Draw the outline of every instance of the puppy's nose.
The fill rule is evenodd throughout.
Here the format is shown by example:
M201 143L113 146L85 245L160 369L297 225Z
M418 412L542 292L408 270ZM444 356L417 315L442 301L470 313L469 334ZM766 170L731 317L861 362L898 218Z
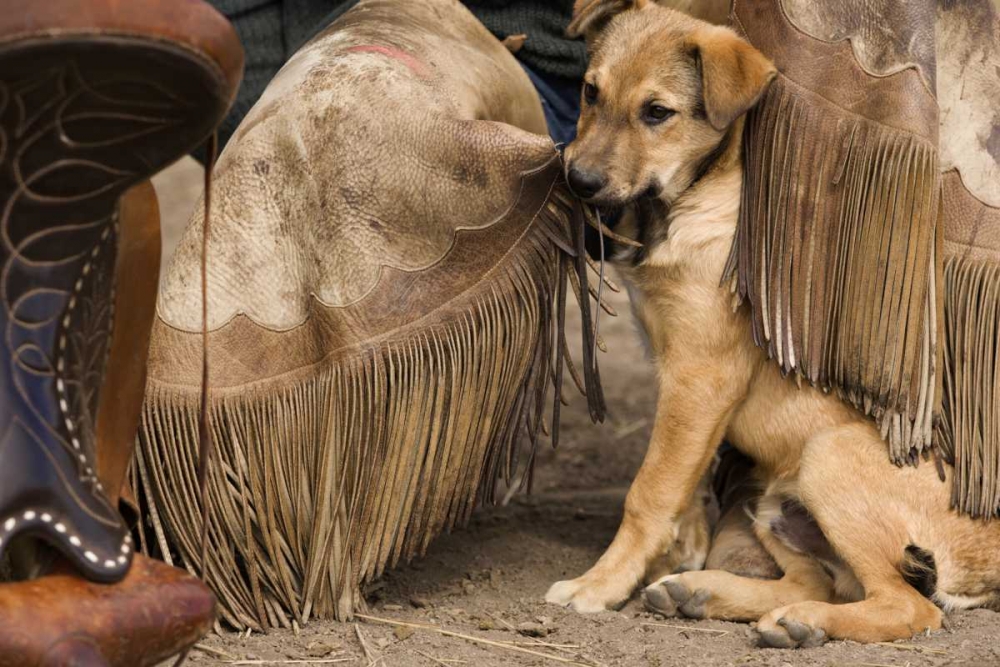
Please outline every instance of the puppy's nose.
M581 169L573 165L568 171L567 178L570 189L578 196L584 199L588 199L592 197L600 191L605 186L606 182L604 178L601 174Z

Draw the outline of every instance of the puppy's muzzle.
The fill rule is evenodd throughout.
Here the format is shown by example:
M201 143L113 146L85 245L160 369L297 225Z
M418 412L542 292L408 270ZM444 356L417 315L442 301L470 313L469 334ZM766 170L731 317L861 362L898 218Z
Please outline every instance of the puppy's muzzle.
M571 166L567 174L567 181L570 188L574 194L583 199L591 199L606 186L606 178L601 174L597 172L585 170L575 166Z

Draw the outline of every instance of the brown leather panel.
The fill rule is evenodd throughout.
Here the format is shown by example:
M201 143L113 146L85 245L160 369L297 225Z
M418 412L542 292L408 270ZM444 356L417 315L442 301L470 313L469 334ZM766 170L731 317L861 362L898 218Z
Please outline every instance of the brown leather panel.
M191 646L209 630L215 616L213 595L200 581L183 571L137 555L126 578L115 585L94 584L68 574L55 574L31 581L5 584L0 589L0 667L63 667L70 665L121 667L149 667Z
M0 17L0 43L37 35L41 37L54 34L67 35L94 34L151 37L190 49L212 60L219 70L230 92L229 101L235 96L243 71L243 49L233 47L240 42L231 24L217 11L202 0L156 0L150 3L127 0L5 0Z
M958 169L964 184L971 194L988 206L1000 207L1000 76L1000 11L987 0L954 0L940 3L936 26L938 49L938 98L941 109L941 141L940 150L942 170Z
M458 119L498 121L548 138L546 122L534 88L518 62L475 16L459 3L427 0L417 3L394 0L361 0L359 10L346 13L317 37L316 42L336 32L342 41L340 48L386 46L398 52L387 56L399 58L403 54L411 55L414 72L439 94L439 101L456 107ZM415 120L422 120L419 114L411 114Z
M936 74L934 22L936 0L837 0L833 1L801 0L781 0L785 13L794 25L811 36L829 42L849 40L857 60L871 75L884 76L909 68L916 68L925 81L929 90L934 92Z
M113 327L108 360L97 413L95 447L97 473L113 506L117 503L132 456L141 410L151 329L154 319L161 250L159 209L155 192L150 182L146 181L134 187L122 197L119 207L119 241L117 261Z
M775 10L774 3L733 0L734 25L751 43L771 59L779 70L779 76L845 110L886 126L913 134L937 145L938 122L936 101L924 84L916 70L908 69L886 77L873 77L860 67L848 42L830 43L811 37L795 27L783 12Z
M1000 20L997 3L986 0L940 0L937 19L938 69L938 96L941 108L942 217L944 222L943 283L943 408L937 434L943 451L954 461L956 472L951 498L955 508L974 517L1000 516L1000 456L996 447L1000 430L1000 402L996 393L997 361L1000 356L996 334L1000 264L1000 115L997 111L1000 94Z
M241 314L273 330L300 326L307 318L312 295L325 304L340 306L367 298L384 266L409 273L435 266L452 245L456 230L488 227L502 218L517 198L521 172L541 167L555 155L537 93L515 59L463 6L442 0L414 3L395 0L365 0L293 56L250 111L221 156L214 174L213 231L209 240L207 292L210 330ZM201 330L200 279L202 212L199 206L166 271L157 312L169 325L192 332Z
M945 230L945 259L960 258L996 262L1000 252L1000 208L987 206L969 192L957 171L953 170L943 174L943 189L942 193Z
M278 331L258 325L242 314L209 335L212 358L211 383L215 394L229 387L243 392L248 384L267 381L285 373L304 372L321 361L336 359L361 347L370 346L407 328L433 325L461 315L465 306L461 296L486 281L508 253L519 252L518 242L528 231L552 190L562 178L561 163L555 156L540 172L523 174L522 187L513 208L502 220L483 230L457 231L454 245L441 261L429 269L413 273L385 267L374 289L360 302L341 307L328 307L311 297L310 316L304 324L289 330ZM159 316L154 326L150 357L149 378L162 386L176 385L199 386L201 334L171 327Z

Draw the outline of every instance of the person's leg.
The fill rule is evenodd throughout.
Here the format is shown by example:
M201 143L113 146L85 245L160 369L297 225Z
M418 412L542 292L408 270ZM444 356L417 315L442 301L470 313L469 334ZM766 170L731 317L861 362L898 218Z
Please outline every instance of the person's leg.
M155 202L148 184L120 201L121 195L201 142L225 112L238 83L243 60L234 34L223 18L203 3L187 2L181 10L162 3L87 0L82 11L80 0L10 0L0 18L0 261L0 327L5 333L0 359L0 558L13 547L36 558L26 569L37 580L0 584L0 664L149 665L188 646L212 624L214 601L205 586L182 571L135 556L133 540L115 505L131 453L159 253Z

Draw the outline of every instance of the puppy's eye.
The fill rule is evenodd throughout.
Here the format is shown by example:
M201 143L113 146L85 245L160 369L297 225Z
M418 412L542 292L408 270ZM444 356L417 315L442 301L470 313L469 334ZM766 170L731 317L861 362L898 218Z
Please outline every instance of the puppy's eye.
M658 104L651 104L645 108L642 115L643 119L647 124L654 125L661 123L673 116L676 112L673 110Z
M598 90L596 86L590 83L585 83L583 88L583 92L584 98L588 104L592 104L596 102L598 95Z

